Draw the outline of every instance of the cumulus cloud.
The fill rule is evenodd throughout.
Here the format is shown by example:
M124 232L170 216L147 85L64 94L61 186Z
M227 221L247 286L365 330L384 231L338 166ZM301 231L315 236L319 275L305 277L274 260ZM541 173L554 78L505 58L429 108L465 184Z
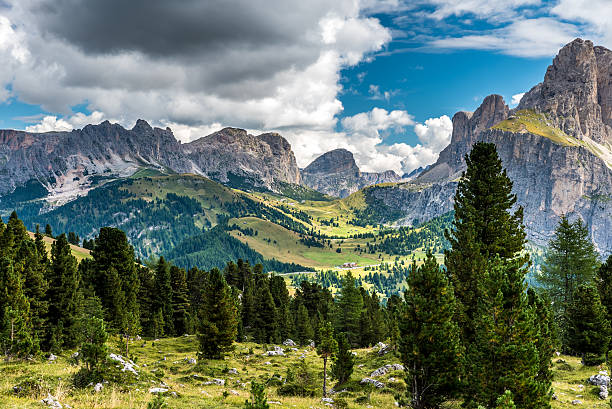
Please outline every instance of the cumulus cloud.
M381 25L380 20L363 15L358 0L327 1L269 0L209 2L185 0L180 7L164 0L7 0L9 6L0 19L0 57L4 58L0 71L0 100L12 96L55 114L28 128L39 130L63 129L76 124L71 107L85 103L90 111L100 112L126 126L131 126L137 118L143 118L158 126L171 126L181 140L191 140L224 126L235 126L263 131L274 130L290 136L298 144L305 138L321 138L308 143L320 144L334 134L338 115L344 109L339 99L341 70L367 60L391 40L391 31Z
M525 94L525 92L517 94L513 95L512 94L510 106L515 106L519 104L522 98Z
M49 115L42 118L39 123L32 125L26 127L26 131L40 133L54 131L72 131L70 130L81 128L88 124L95 123L99 123L105 119L103 112L95 111L88 115L81 113L77 113L73 115L62 118L57 118L59 117Z
M450 143L452 131L452 121L446 114L440 117L427 119L424 124L417 124L414 129L419 139L423 144L425 146L432 149L432 151L439 152Z

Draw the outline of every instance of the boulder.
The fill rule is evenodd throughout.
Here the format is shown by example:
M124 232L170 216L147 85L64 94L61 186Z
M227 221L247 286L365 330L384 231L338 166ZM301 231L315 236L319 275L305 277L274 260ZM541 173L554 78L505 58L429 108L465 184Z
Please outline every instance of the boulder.
M55 397L48 393L47 397L42 399L41 402L42 403L47 406L53 408L61 409L65 407L55 398Z
M48 361L51 362L53 362L57 360L57 356L53 354L50 354L49 358L48 356Z
M600 388L599 395L600 399L605 400L607 400L609 395L608 388L606 385L600 385L599 388Z
M360 382L360 384L371 384L375 386L377 388L382 388L385 386L384 383L381 382L377 380L370 378L363 378Z
M372 372L370 376L373 377L377 377L382 376L388 373L388 372L400 370L403 371L404 369L403 365L399 364L388 364L379 368Z
M138 372L136 370L137 366L134 362L130 360L126 360L125 358L120 355L119 355L112 353L109 356L110 359L115 361L122 365L122 372L130 372L137 376L138 376Z
M298 345L293 341L294 340L288 339L283 342L283 344L284 346L295 347Z
M149 389L149 393L154 394L163 394L168 392L168 388L156 387L155 388L151 388Z
M610 377L601 373L589 377L588 382L593 385L598 386L604 385L604 386L608 387L610 384Z
M99 383L95 384L93 389L95 393L101 392L103 388L103 384L102 383Z

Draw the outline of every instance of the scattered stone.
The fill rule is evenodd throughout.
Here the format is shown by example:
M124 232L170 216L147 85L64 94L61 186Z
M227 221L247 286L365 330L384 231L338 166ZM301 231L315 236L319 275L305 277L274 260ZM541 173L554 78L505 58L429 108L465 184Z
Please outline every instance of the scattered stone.
M552 400L557 400L558 398L556 394L554 392L551 397Z
M50 354L49 358L48 359L49 362L53 362L57 360L57 356L53 354Z
M382 376L388 373L389 372L399 370L403 371L404 370L404 366L400 364L388 364L379 368L372 372L370 376L373 377L377 377Z
M235 390L230 390L230 392L232 395L239 396L239 392Z
M77 359L79 356L79 352L74 352L71 356L72 359Z
M309 347L314 348L315 348L315 342L312 340L311 339L308 345Z
M137 376L138 376L138 372L136 370L137 366L133 361L129 360L125 360L125 358L120 355L119 355L112 353L108 356L113 360L116 361L123 365L122 372L130 372Z
M334 402L332 398L325 397L321 399L322 402L331 403L333 404Z
M267 361L263 363L265 364L263 365L269 365L273 364L269 361Z
M574 400L570 403L573 405L581 405L582 403L582 401L578 400Z
M149 389L149 393L154 394L161 394L169 392L167 388L157 387L155 388L151 388Z
M605 400L607 400L609 395L608 388L606 385L600 385L599 388L600 388L599 395L600 399Z
M238 375L238 370L236 368L232 368L228 370L228 374L237 375Z
M555 362L559 364L566 363L566 361L562 359L559 359Z
M294 352L299 352L299 349L297 348L291 348L291 351Z
M210 381L204 382L203 385L213 385L224 386L225 384L225 380L216 378L214 378Z
M284 346L295 347L298 345L293 341L294 340L288 339L283 342L283 344Z
M381 382L377 380L369 378L363 378L360 382L360 384L371 384L375 386L377 388L383 388L384 386L385 385Z
M279 401L269 401L266 403L271 404L280 405L283 404Z
M279 346L274 346L274 349L269 351L264 352L263 356L285 356L285 354L283 348Z
M41 402L47 406L54 408L60 409L64 407L55 397L48 393L47 397L42 399Z
M97 383L96 385L95 383L93 390L94 388L94 392L99 393L97 392L101 392L103 388L103 384L101 383Z
M606 375L599 373L600 374L593 375L589 377L588 382L593 385L598 386L605 385L607 388L610 384L610 377Z
M185 360L188 364L193 365L195 365L197 362L198 361L194 358L185 358Z

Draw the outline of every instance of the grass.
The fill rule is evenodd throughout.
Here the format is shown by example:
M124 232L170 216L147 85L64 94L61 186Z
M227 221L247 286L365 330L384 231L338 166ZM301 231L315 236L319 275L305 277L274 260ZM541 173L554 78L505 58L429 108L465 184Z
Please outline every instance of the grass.
M579 146L579 141L575 138L571 137L561 130L551 125L543 114L539 114L532 110L519 110L514 115L491 128L517 133L526 133L526 132L545 137L560 145L571 146Z
M86 258L91 258L90 250L77 246L70 244L72 254L79 262ZM43 239L46 248L50 256L50 254L52 243L56 240L52 238L43 235ZM27 233L32 237L30 238L34 238L34 233L29 232Z
M131 347L132 357L138 366L139 378L131 384L106 384L101 392L95 394L92 387L77 389L72 386L71 377L79 368L70 364L68 358L74 351L67 351L54 362L43 360L28 362L0 362L0 406L4 409L42 409L41 399L49 392L62 403L70 405L74 408L143 409L152 398L148 388L164 386L176 395L167 397L168 409L242 408L249 395L249 381L268 382L273 376L285 378L287 368L299 363L302 353L309 367L315 374L320 385L322 381L322 361L311 347L299 347L297 352L287 349L285 357L263 356L264 346L251 343L235 344L235 350L223 360L205 360L191 366L185 359L196 357L197 339L193 335L154 341L134 341ZM394 408L394 394L402 392L405 388L402 371L392 372L377 379L385 383L386 387L372 392L370 402L358 402L369 393L357 382L380 366L401 361L391 353L380 357L373 349L358 349L354 373L350 381L344 387L349 391L339 395L347 401L350 408ZM553 359L553 390L558 399L551 401L554 409L572 407L571 401L582 400L580 407L597 408L608 407L608 402L598 399L598 388L587 383L588 377L597 373L602 368L582 366L577 357L561 356ZM319 398L286 397L278 395L276 386L269 385L266 390L267 396L272 408L293 408L300 409L325 407ZM34 378L40 380L41 389L25 396L17 396L12 389L25 378ZM225 386L204 384L213 378L225 380ZM119 353L117 340L113 339L108 343L112 350ZM228 372L233 367L239 372L233 375ZM459 407L457 402L450 404L451 408Z

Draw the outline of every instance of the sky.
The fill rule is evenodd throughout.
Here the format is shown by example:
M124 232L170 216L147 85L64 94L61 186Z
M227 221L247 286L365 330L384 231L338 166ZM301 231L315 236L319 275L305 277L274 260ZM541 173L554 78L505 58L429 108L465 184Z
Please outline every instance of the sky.
M253 133L277 131L289 140L301 168L326 151L337 148L349 148L363 171L394 170L400 174L433 163L450 140L453 114L460 110L474 111L488 94L501 94L511 107L516 106L522 94L541 81L558 49L578 36L612 49L612 0L178 0L0 0L0 127L39 132L74 129L108 120L131 128L140 117L154 126L170 127L179 141L188 142L228 126L243 128Z

